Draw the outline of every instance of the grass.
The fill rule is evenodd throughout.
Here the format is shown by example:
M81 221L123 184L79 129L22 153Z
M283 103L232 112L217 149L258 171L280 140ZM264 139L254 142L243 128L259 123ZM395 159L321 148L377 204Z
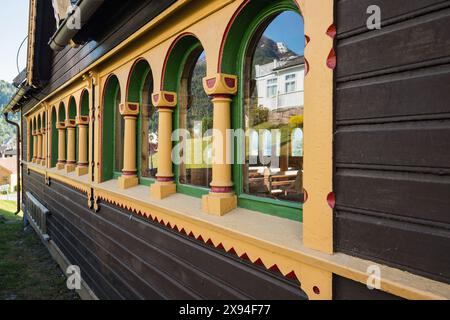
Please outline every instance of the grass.
M70 300L79 299L76 293L67 289L66 284L66 278L59 267L51 257L46 248L30 226L24 231L21 215L15 216L16 203L12 201L0 201L0 213L6 220L0 223L0 300Z

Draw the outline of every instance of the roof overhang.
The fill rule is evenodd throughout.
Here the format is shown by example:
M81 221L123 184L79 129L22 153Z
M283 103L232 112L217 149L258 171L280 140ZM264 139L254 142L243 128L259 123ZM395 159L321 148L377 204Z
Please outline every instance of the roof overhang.
M75 36L83 27L97 10L104 2L104 0L79 0L64 20L51 38L48 44L49 44L52 50L57 51L61 51L72 41Z

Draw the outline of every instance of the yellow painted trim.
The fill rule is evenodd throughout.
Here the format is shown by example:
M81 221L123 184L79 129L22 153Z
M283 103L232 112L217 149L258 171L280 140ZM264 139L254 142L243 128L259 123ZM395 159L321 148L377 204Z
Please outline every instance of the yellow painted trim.
M306 246L329 254L333 253L333 210L328 203L327 198L333 191L333 71L327 65L327 59L334 42L332 38L327 35L327 30L333 25L334 13L333 0L305 0L302 6L305 19L305 34L311 39L305 48L305 59L309 66L309 71L305 77L304 136L304 150L306 150L304 157L304 167L303 184L308 196L303 206L303 226L304 242Z

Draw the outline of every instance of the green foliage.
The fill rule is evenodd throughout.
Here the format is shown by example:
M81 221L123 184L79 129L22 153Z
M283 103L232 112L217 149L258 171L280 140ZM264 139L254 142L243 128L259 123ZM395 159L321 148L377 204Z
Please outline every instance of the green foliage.
M16 88L11 84L0 79L0 111L3 111L4 106L8 103L16 91ZM0 146L5 143L13 137L15 136L14 130L15 131L14 127L9 124L5 121L2 113L0 116ZM10 115L10 119L14 121L19 122L20 121L20 117L19 113L14 115Z

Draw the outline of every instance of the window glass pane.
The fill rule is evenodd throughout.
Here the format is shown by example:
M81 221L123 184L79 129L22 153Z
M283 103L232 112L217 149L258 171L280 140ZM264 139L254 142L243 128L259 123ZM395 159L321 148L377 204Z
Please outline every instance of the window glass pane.
M248 51L245 69L244 124L248 137L248 141L245 145L246 151L246 163L244 167L244 193L267 198L298 202L302 201L303 151L303 128L304 56L304 44L303 21L301 16L294 12L284 12L271 19L271 23L261 23L267 28L259 30L255 35L253 50ZM278 82L285 87L278 90Z
M119 110L120 102L120 89L118 89L116 94L114 107L115 117L115 125L116 123L115 130L115 172L122 172L123 168L123 157L124 153L123 149L124 129L124 119Z
M153 91L153 76L151 72L149 72L145 80L142 95L141 129L141 139L142 143L141 152L141 176L144 177L155 178L157 173L157 163L158 141L158 112L152 105L151 95Z
M184 140L184 152L183 157L185 161L179 166L179 183L208 188L212 180L211 151L211 134L207 131L212 129L213 125L213 109L211 100L206 94L203 88L202 80L206 75L206 61L204 52L200 49L194 51L188 59L183 77L181 81L179 125L180 129L186 129L186 135L180 139Z

